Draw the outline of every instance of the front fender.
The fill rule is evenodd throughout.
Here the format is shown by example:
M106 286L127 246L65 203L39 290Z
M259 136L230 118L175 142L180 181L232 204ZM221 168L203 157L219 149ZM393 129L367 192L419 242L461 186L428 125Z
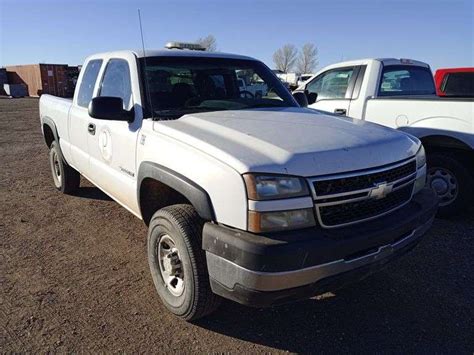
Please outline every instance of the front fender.
M153 162L145 161L140 164L137 179L137 195L139 204L140 206L140 190L143 181L147 178L151 178L164 184L175 190L187 198L196 210L200 217L206 220L211 221L215 220L215 216L210 197L203 188L179 173Z

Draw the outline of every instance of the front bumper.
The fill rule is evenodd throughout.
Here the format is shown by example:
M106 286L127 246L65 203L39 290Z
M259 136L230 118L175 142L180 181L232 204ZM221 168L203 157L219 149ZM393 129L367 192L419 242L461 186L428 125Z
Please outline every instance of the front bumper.
M390 214L372 221L344 228L332 229L313 228L281 233L274 233L263 236L209 223L205 225L203 235L203 247L206 252L207 263L212 290L219 295L250 306L263 307L309 297L342 287L346 284L358 280L379 269L391 259L404 254L415 246L431 225L437 210L438 201L434 193L427 188L417 194L408 205Z

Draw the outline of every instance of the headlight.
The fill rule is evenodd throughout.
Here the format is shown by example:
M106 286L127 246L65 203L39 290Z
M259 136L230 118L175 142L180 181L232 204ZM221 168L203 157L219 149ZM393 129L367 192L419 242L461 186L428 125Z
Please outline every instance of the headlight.
M420 149L416 155L416 160L417 170L416 181L415 179L413 194L415 194L425 187L426 183L426 156L425 151L423 146L421 145Z
M307 196L309 195L308 187L304 179L296 177L265 175L247 174L243 175L249 199L254 200L262 200L281 199L294 197Z
M417 169L417 173L416 178L414 185L414 189L413 194L415 194L425 187L426 183L426 164L419 169Z
M425 151L423 145L421 145L416 155L416 159L417 169L421 168L422 167L426 164L426 156Z
M295 229L300 229L315 226L315 220L313 210L312 208L307 208L305 209L301 209L285 211L265 212L249 211L248 226L248 231L256 233L288 230Z

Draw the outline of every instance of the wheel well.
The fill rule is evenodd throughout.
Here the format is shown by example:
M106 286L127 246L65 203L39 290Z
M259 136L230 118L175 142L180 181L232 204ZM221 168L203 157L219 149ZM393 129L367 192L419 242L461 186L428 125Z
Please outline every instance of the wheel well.
M429 136L420 138L425 148L428 150L453 149L457 150L474 151L471 147L459 139L447 136L437 135Z
M48 148L50 148L52 143L55 139L53 132L50 126L46 124L43 124L43 133L46 144L47 144Z
M469 167L470 172L474 174L474 150L469 146L460 140L452 137L446 136L428 136L426 137L420 138L426 150L428 155L431 153L444 153L456 158L458 160Z
M161 182L151 178L145 178L140 187L139 200L142 217L146 225L148 225L153 214L158 210L164 207L176 204L185 203L191 205L190 201L183 195L167 185Z

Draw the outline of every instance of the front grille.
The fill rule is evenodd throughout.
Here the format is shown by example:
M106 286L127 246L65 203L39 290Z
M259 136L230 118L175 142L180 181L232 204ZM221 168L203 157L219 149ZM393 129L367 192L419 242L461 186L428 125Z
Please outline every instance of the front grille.
M413 188L413 182L389 194L384 198L378 200L372 199L366 199L358 201L319 207L320 218L323 224L328 227L351 223L358 221L363 220L379 215L383 214L396 208L402 205L410 200Z
M323 227L330 228L346 225L377 217L393 210L410 201L416 175L416 162L414 159L399 165L376 169L362 173L347 174L325 178L315 178L312 182L318 221Z
M415 173L416 171L416 161L412 161L400 166L390 169L367 174L319 181L313 183L316 194L318 197L365 189L373 187L378 183L383 182L390 183L401 179Z

